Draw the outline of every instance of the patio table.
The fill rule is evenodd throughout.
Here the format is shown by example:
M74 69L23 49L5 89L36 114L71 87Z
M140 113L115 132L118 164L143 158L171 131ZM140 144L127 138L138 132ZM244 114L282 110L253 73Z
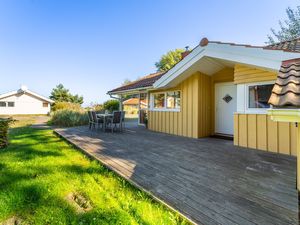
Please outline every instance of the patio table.
M103 113L101 114L96 114L98 118L103 118L104 126L104 131L106 129L107 121L108 118L112 118L113 116L113 114Z

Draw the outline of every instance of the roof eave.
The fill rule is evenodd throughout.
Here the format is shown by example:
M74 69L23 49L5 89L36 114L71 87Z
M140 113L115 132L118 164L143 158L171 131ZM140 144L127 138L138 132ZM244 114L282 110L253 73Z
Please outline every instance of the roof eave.
M150 87L145 87L132 89L117 91L110 91L106 93L109 95L115 95L130 94L135 94L139 93L143 91L149 91L154 89L153 86L148 86Z
M279 69L282 61L298 57L300 56L300 53L296 52L288 52L280 50L275 50L259 48L232 45L228 44L209 43L205 46L199 45L187 56L177 64L159 79L153 84L153 88L161 88L165 87L190 67L202 58L206 56L209 57L221 59L234 61L238 63L251 65L276 71Z

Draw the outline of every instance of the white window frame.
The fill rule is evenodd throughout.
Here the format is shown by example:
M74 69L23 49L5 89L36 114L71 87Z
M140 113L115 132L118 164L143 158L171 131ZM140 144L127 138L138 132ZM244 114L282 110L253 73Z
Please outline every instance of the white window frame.
M249 87L252 86L260 85L275 84L275 81L265 81L261 82L247 83L245 85L245 92L244 97L245 95L244 104L245 113L250 114L267 114L267 110L270 108L249 108Z
M151 93L150 96L150 111L154 111L169 112L179 112L181 111L182 101L182 94L181 90L169 90L170 91L166 91ZM167 108L167 93L170 92L176 92L178 91L180 94L180 107L178 108ZM154 95L157 94L164 94L164 99L165 103L163 108L154 108Z

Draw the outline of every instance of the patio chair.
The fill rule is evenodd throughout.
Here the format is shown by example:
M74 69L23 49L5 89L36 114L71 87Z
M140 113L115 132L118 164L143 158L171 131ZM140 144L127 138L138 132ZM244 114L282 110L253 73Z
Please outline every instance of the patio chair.
M112 134L116 128L117 130L117 125L119 125L119 129L121 132L122 126L122 111L114 111L113 113L113 117L108 119L108 123L110 126Z
M93 125L95 128L94 119L93 121L92 111L88 111L89 125L89 129L92 129Z
M103 118L97 118L97 115L95 111L91 111L93 121L93 125L95 129L97 124L99 129L100 125L101 123L102 125L102 130L104 126L104 122Z
M126 112L125 111L121 111L121 128L122 132L124 128L125 130L125 114Z

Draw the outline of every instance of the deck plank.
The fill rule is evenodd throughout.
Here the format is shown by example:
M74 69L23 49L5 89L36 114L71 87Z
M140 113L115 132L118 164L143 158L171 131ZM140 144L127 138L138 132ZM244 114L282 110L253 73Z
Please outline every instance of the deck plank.
M295 189L296 179L296 161L295 157L276 154L236 147L230 141L207 138L201 139L194 139L153 132L137 128L130 128L127 132L114 134L90 131L85 127L56 129L57 133L96 158L127 179L136 183L199 224L244 224L248 225L257 224L297 224L298 207L297 202L297 193Z

